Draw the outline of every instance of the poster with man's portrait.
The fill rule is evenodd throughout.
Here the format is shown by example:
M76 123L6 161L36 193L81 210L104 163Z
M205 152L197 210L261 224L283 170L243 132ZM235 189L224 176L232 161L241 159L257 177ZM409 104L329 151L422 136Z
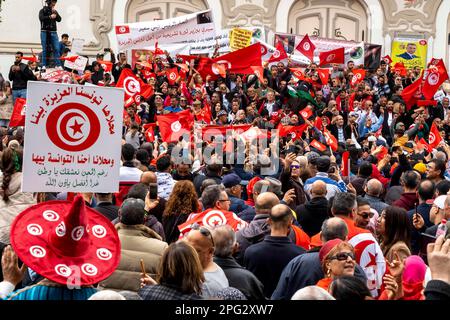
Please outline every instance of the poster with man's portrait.
M427 42L425 39L419 40L414 39L410 39L394 38L392 45L392 50L391 57L393 61L392 66L399 62L403 63L407 69L412 69L418 66L422 69L426 67L427 57Z
M284 49L285 50L287 54L291 54L294 52L295 40L295 35L275 34L275 36L274 47L280 41L283 43Z

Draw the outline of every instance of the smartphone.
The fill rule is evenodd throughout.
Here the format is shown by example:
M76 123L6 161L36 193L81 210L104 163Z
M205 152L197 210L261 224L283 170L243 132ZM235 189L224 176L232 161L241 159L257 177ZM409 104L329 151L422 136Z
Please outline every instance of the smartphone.
M157 200L158 196L158 187L157 183L150 183L149 188L149 196L151 200Z

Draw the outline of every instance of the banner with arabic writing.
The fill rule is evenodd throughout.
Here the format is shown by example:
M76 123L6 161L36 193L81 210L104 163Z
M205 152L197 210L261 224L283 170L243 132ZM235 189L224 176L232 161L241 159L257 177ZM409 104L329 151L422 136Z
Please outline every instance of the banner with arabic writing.
M119 191L119 173L121 154L121 138L123 118L123 109L116 107L123 104L123 89L39 82L29 82L27 92L27 109L25 123L25 142L24 146L22 190L26 192L98 192L105 193Z
M181 43L194 40L198 40L213 37L215 36L215 26L212 17L211 9L204 11L169 19L142 22L120 25L115 27L119 50L136 49L143 49L152 46L154 47L156 42L162 44Z

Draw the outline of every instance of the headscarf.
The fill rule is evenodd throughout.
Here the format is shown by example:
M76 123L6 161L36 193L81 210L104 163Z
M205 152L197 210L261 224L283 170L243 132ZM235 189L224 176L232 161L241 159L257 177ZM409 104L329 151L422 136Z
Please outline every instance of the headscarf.
M402 282L404 294L403 300L424 300L424 295L423 293L425 276L427 269L426 265L420 256L413 255L408 257L405 261L405 266L404 271L402 277Z

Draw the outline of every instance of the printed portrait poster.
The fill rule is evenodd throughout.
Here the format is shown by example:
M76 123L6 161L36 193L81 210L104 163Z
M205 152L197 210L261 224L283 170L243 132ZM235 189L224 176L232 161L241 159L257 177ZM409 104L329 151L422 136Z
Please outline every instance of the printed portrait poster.
M27 192L98 192L102 193L115 192L119 191L119 173L121 154L121 138L123 118L123 102L124 96L123 89L39 82L29 82L27 94L27 108L25 123L25 131L22 191Z
M426 68L427 57L427 41L424 39L420 40L414 39L399 38L395 38L392 43L392 48L391 57L393 61L392 66L401 61L407 69L411 69L418 66L422 69Z

